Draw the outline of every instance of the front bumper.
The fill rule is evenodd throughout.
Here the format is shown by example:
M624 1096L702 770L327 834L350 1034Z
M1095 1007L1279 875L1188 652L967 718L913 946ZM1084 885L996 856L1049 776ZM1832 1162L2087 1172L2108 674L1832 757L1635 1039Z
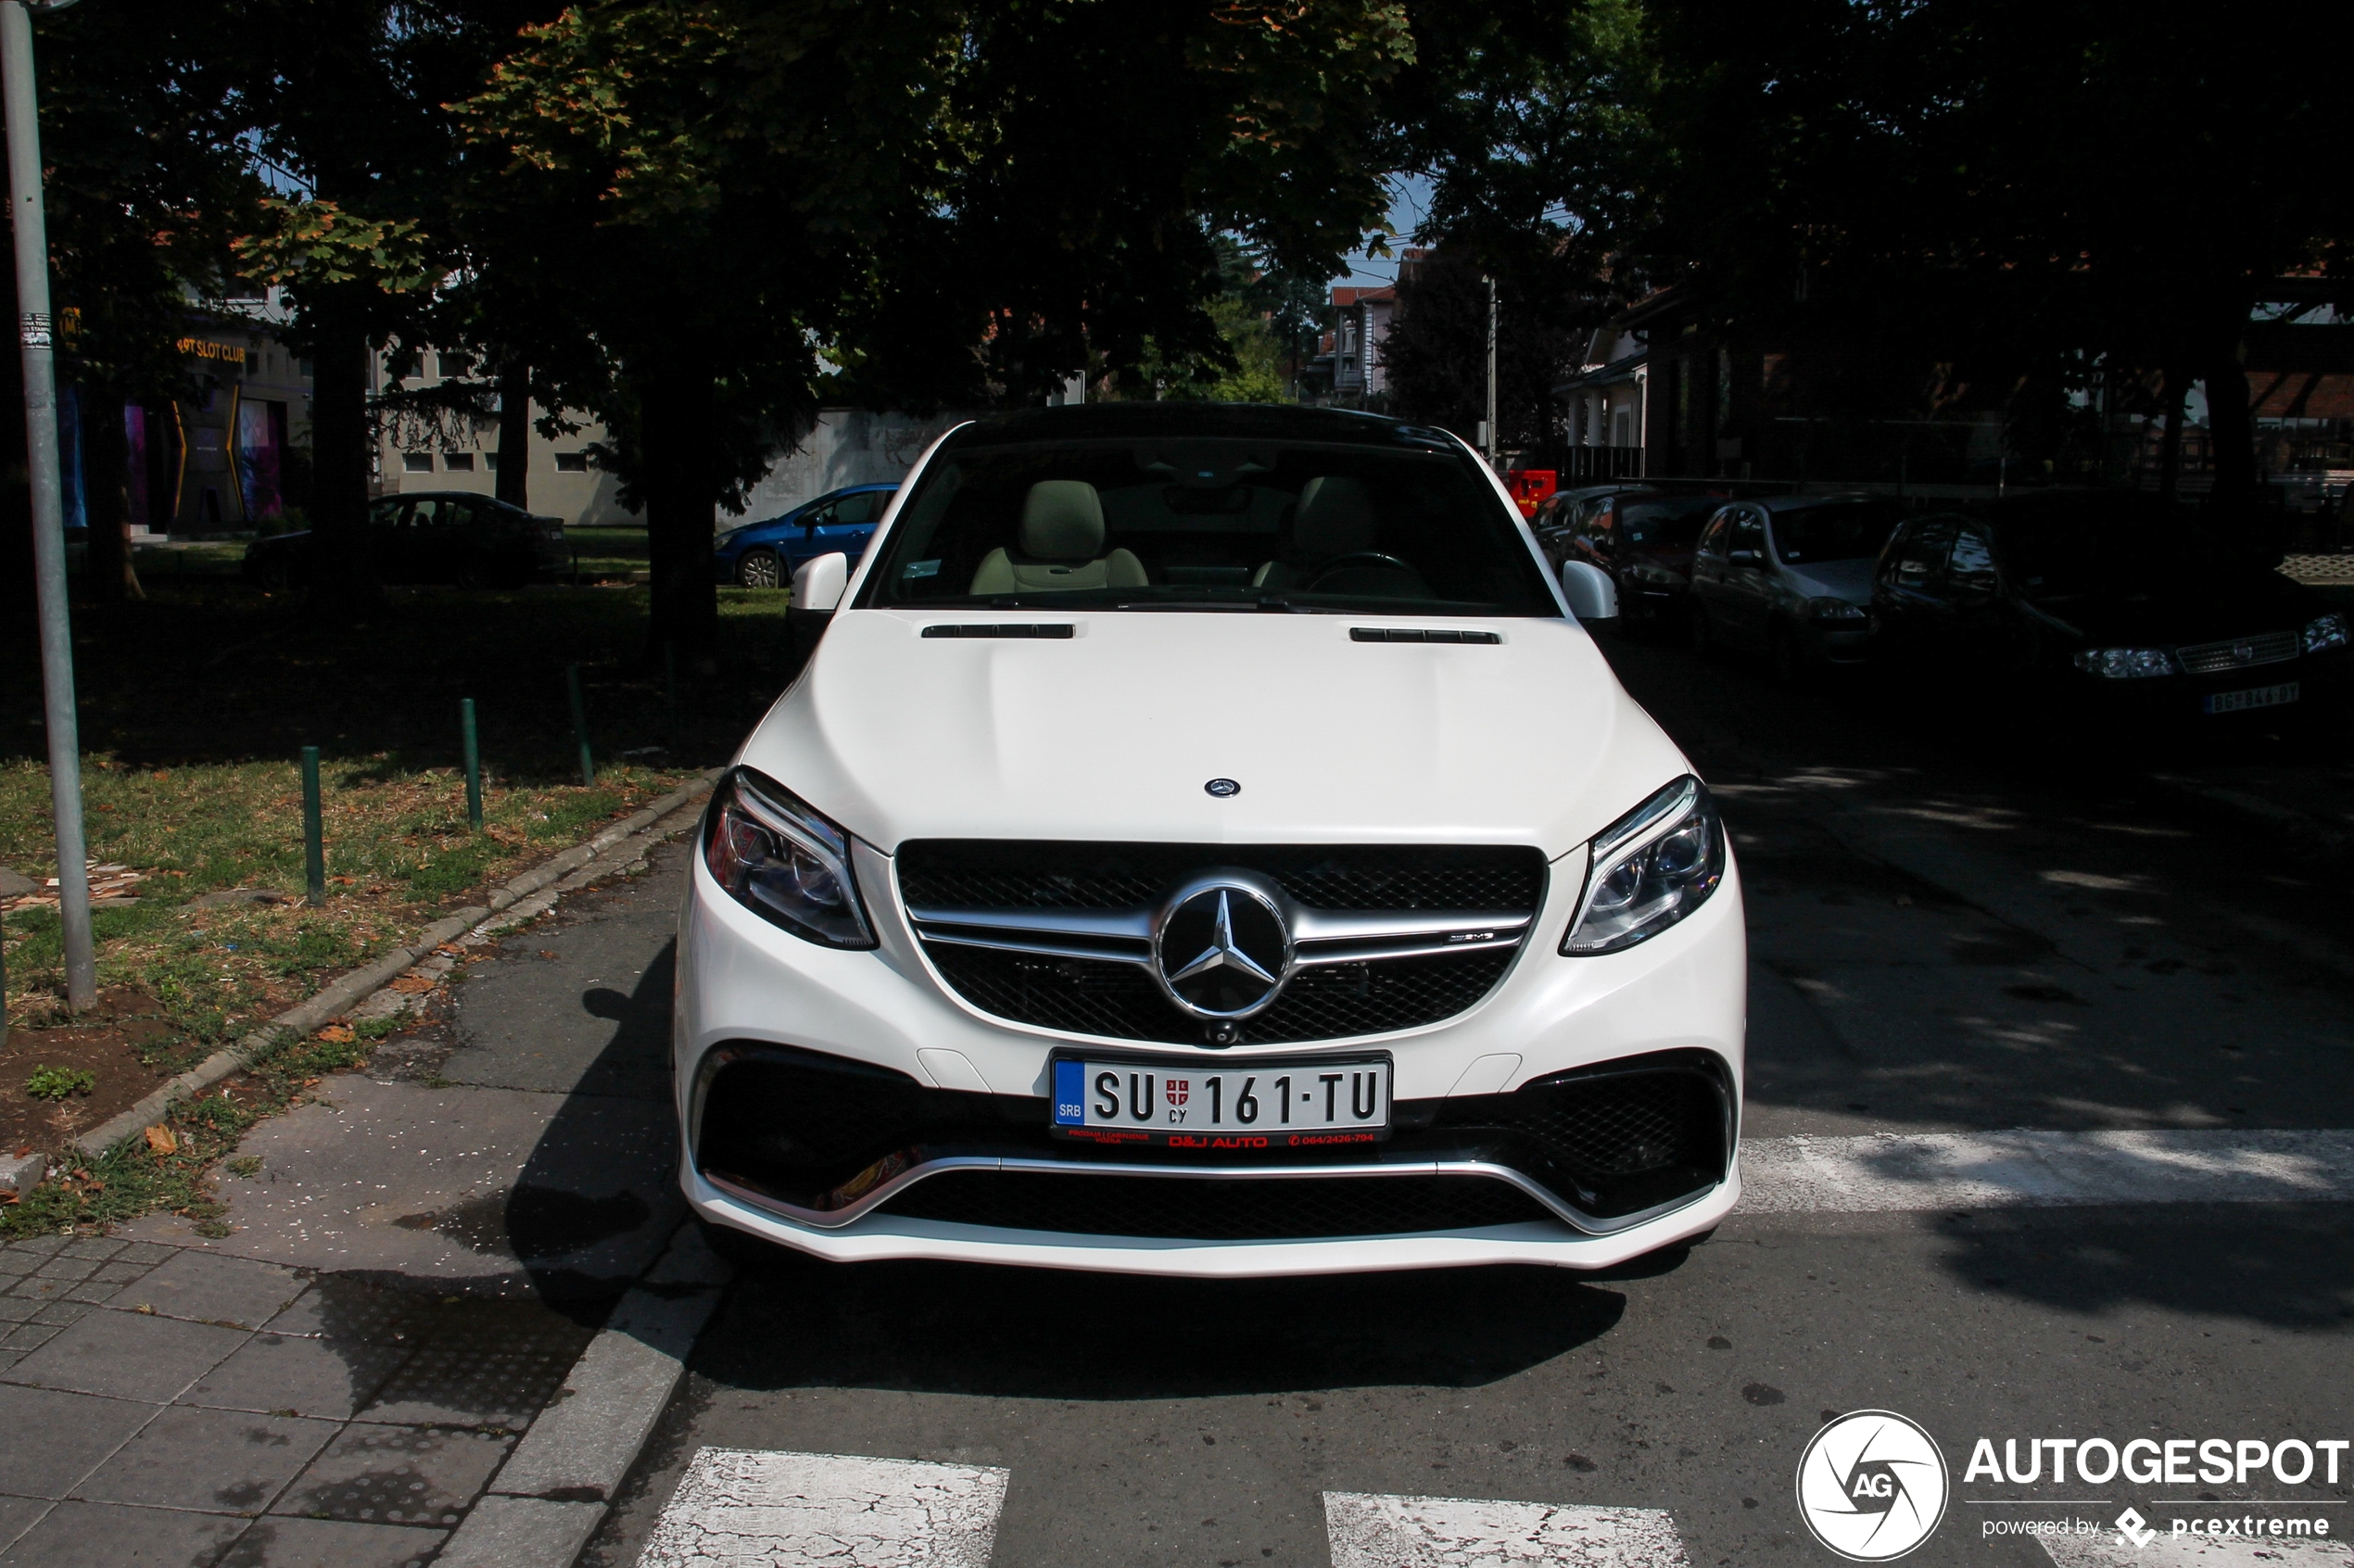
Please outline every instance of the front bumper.
M1745 939L1736 871L1697 914L1642 946L1601 958L1563 959L1556 951L1583 879L1577 855L1557 866L1533 933L1502 981L1469 1011L1425 1029L1290 1046L1151 1047L1175 1063L1388 1051L1396 1065L1397 1130L1371 1158L1348 1150L1212 1166L1169 1155L1057 1144L1045 1133L1050 1053L1075 1038L982 1015L941 983L910 931L888 857L859 845L856 867L881 946L842 953L801 942L737 906L697 859L681 917L674 1051L685 1195L702 1218L832 1259L931 1258L1221 1278L1502 1263L1604 1268L1712 1229L1738 1198L1737 1144L1745 1007ZM1639 1113L1692 1135L1641 1157L1662 1162L1603 1181L1531 1130L1563 1105L1585 1107L1586 1138Z

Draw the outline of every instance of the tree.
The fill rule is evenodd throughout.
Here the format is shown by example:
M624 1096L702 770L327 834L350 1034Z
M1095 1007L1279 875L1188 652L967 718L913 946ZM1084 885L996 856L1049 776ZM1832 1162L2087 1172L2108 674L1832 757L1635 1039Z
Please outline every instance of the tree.
M1389 386L1389 411L1404 418L1446 427L1468 437L1486 418L1488 293L1487 279L1466 247L1444 247L1400 272L1393 324L1380 349ZM1525 302L1500 290L1498 449L1544 453L1559 445L1559 415L1551 388L1576 368L1578 334L1550 323Z

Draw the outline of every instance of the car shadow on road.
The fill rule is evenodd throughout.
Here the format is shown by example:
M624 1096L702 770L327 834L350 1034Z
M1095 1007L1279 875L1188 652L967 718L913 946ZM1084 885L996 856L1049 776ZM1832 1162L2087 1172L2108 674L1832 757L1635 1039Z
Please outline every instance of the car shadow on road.
M857 1387L1076 1400L1163 1398L1380 1385L1478 1386L1516 1374L1607 1334L1622 1317L1626 1297L1563 1270L1488 1268L1273 1280L1196 1281L929 1263L827 1264L782 1253L746 1271L696 1354L696 1371L725 1387Z

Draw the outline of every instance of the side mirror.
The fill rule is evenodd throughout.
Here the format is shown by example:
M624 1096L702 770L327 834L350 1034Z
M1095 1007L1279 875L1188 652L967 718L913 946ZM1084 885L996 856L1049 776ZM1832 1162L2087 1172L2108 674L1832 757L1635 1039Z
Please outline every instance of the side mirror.
M815 557L792 574L787 618L791 645L796 659L805 659L816 647L844 595L849 569L848 557L838 551Z
M793 609L829 613L838 608L846 587L849 563L847 556L840 551L816 556L792 574L790 603Z
M1728 564L1738 567L1761 568L1765 562L1761 551L1754 549L1740 548L1729 550L1727 559Z
M1574 614L1581 624L1615 620L1619 613L1614 581L1606 573L1589 563L1572 561L1562 565L1560 575L1563 591Z

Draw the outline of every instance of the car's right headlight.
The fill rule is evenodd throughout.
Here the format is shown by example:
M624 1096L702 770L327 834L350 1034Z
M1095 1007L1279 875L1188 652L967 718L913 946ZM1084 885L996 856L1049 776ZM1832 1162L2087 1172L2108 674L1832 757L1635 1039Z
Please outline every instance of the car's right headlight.
M878 945L862 907L850 862L850 836L828 818L759 774L740 766L720 782L707 821L703 857L714 879L742 906L805 940L834 948L868 949Z
M1726 853L1723 828L1707 789L1696 777L1685 776L1669 784L1598 834L1590 846L1588 874L1577 909L1560 949L1566 955L1588 955L1617 952L1650 939L1695 911L1723 880Z

